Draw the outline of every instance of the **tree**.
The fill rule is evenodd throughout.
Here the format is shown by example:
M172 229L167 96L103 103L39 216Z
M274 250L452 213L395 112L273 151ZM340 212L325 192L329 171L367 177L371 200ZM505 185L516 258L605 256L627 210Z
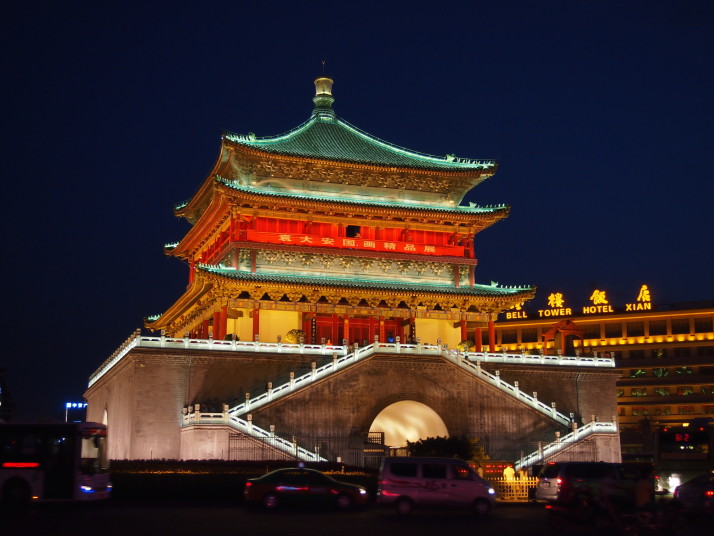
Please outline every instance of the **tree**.
M413 442L407 441L407 448L411 456L425 456L448 457L458 458L466 461L485 460L490 459L483 447L476 438L472 439L465 436L453 436L449 437L442 436L438 437L430 437Z

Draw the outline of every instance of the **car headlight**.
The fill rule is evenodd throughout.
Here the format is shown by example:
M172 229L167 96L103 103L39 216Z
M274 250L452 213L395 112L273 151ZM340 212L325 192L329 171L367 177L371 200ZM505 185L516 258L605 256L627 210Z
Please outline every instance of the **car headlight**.
M496 493L495 489L490 487L489 486L488 491L489 495L495 495Z
M359 494L362 495L367 495L367 493L366 489L362 488L359 489Z

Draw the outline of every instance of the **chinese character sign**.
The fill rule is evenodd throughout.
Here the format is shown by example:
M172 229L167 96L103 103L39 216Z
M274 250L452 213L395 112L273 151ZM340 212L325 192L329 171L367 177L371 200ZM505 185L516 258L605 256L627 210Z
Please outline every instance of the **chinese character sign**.
M563 307L564 303L563 294L561 293L551 293L548 297L548 306L552 308L559 308Z
M598 290L594 290L592 294L589 299L592 301L593 305L603 305L608 304L608 302L605 291Z
M651 302L651 297L650 292L647 285L642 285L638 294L637 299L638 302Z
M370 239L364 239L360 237L343 237L337 238L312 236L314 235L265 232L248 230L247 239L251 241L265 243L303 245L314 245L324 247L331 247L383 251L389 251L441 256L464 256L464 247L457 245L416 244L412 242L400 241L385 241Z

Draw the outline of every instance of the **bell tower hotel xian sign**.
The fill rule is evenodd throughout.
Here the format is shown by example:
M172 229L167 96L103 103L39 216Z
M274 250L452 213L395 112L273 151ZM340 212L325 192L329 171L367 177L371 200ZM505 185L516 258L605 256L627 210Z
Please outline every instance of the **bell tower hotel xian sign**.
M548 307L536 310L539 318L572 316L576 314L589 315L622 312L623 309L611 303L605 290L594 289L588 299L591 304L583 306L579 312L566 304L566 300L564 294L560 292L554 292L548 295L547 300ZM624 312L652 311L652 298L648 285L642 284L634 301L624 304ZM529 319L528 313L518 307L505 313L505 320Z

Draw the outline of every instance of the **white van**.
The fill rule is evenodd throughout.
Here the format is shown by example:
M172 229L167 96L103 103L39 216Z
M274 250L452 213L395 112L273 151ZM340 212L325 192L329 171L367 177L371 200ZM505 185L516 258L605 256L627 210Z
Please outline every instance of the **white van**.
M383 460L378 483L377 502L383 505L393 505L399 514L407 514L415 507L423 506L450 507L464 507L471 508L479 515L489 514L495 503L495 491L488 482L478 476L465 461L449 458L393 457L388 457Z

